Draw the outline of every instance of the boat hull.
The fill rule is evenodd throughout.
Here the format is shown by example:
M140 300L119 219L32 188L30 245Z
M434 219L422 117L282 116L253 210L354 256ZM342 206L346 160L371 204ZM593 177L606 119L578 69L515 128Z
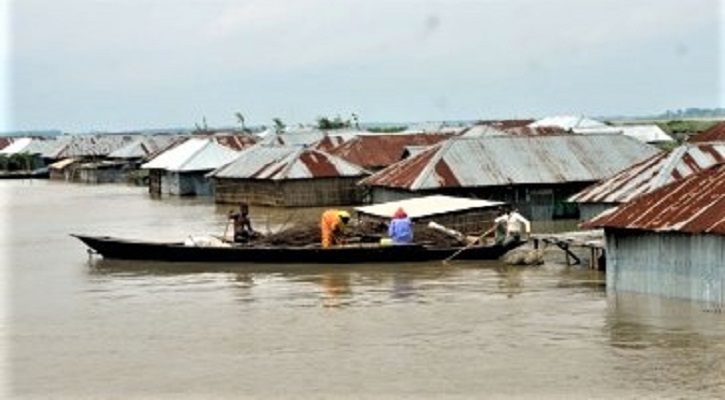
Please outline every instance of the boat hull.
M187 246L182 243L161 243L131 240L102 236L74 235L93 251L108 259L133 260L147 260L177 262L265 263L270 264L333 264L415 262L443 260L457 253L454 258L458 260L492 260L497 259L510 250L523 244L515 243L508 246L472 246L461 251L462 247L435 247L418 244L385 246L368 244L352 245L324 249L317 247L269 247L253 246L205 247Z

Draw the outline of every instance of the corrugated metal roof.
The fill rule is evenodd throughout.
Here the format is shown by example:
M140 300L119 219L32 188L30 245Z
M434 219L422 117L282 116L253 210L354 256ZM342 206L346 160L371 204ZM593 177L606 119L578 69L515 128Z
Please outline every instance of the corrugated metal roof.
M0 154L14 154L21 153L25 152L28 147L33 140L32 138L26 137L21 138L17 138L11 143L7 146L0 150Z
M644 144L626 136L595 135L589 136L567 135L565 136L453 138L389 167L362 181L364 185L398 187L410 190L433 189L447 187L470 187L573 182L593 182L609 176L659 152L655 147Z
M708 233L725 235L725 164L718 164L708 169L701 171L686 178L662 187L644 195L609 212L604 213L581 225L586 229L603 227L608 228L631 229L664 232L682 232L695 234Z
M401 160L402 155L406 146L415 145L432 145L441 142L453 136L449 134L377 134L358 136L333 149L330 154L338 156L355 164L368 168L376 168L385 167Z
M191 138L179 145L161 154L149 162L142 165L141 168L148 169L160 169L171 171L183 172L212 170L220 167L234 160L240 153L225 146L221 145L210 139Z
M647 125L631 125L609 126L596 127L576 128L572 129L573 133L580 134L621 134L632 137L644 143L654 143L671 142L675 140L667 134L658 126L654 124L649 124Z
M535 121L528 125L531 127L559 127L566 130L570 130L576 128L599 127L608 126L602 122L582 116L550 116Z
M68 158L56 162L49 165L49 169L61 170L72 164L77 162L79 160L72 158Z
M397 209L402 207L410 218L419 218L456 212L497 207L506 204L501 202L448 196L442 195L433 195L429 196L401 200L366 206L355 207L354 209L359 213L386 218L391 218Z
M139 135L114 135L83 135L71 136L70 142L58 155L59 158L75 157L97 157L106 156L112 152L134 141Z
M643 194L707 168L715 164L725 162L725 143L715 143L685 144L667 153L657 154L598 183L591 186L571 197L568 201L580 203L620 203L629 201Z
M18 138L10 137L0 137L0 150L5 148L15 141Z
M258 144L269 145L313 146L328 136L333 142L342 143L366 132L357 130L348 130L350 129L324 131L316 129L300 129L296 130L292 130L281 133L268 134L259 141Z
M503 130L493 126L482 124L478 124L465 129L461 134L462 137L479 137L502 136L506 136L509 134Z
M52 159L58 159L63 158L61 155L66 149L72 140L72 136L58 136L51 138L37 139L33 140L26 150L31 153L36 154L40 154L42 157Z
M120 158L125 159L144 158L152 154L157 153L166 148L180 138L176 136L166 135L155 135L153 136L146 136L140 137L128 144L112 152L107 156L110 158Z
M691 136L688 140L688 142L694 142L692 143L702 142L725 141L725 122L718 122L713 126L706 130L698 134Z
M320 178L325 177L351 177L368 175L367 171L340 158L314 149L295 146L271 146L257 145L242 152L235 161L209 174L209 175L218 178L279 180Z

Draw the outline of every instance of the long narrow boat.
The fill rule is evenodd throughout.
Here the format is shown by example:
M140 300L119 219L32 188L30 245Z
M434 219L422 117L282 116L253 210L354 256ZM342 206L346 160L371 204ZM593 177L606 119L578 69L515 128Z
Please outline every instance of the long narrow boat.
M506 246L498 245L477 245L466 248L460 247L443 247L421 244L391 245L386 246L377 244L363 243L325 249L318 247L287 247L246 245L216 246L190 246L181 242L156 242L132 240L103 236L93 236L72 234L93 251L108 259L169 261L170 262L225 262L289 264L293 263L312 264L386 263L399 262L417 262L443 260L455 255L455 259L466 260L495 260L514 248L521 246L523 242L513 243Z

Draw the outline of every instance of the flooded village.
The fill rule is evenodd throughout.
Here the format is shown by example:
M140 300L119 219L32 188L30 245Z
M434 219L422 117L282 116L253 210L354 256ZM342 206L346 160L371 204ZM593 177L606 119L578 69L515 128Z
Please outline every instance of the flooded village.
M150 197L212 197L215 204L292 208L303 207L344 208L366 217L360 206L382 204L397 208L396 202L434 197L421 205L426 211L415 216L418 241L451 241L451 235L437 235L425 225L432 220L469 239L492 226L495 210L505 206L517 209L537 226L531 244L538 250L551 244L563 251L567 261L607 271L607 288L703 302L719 311L725 303L725 246L722 241L725 217L721 184L724 178L717 164L725 163L725 122L694 123L691 131L665 132L668 122L614 124L580 116L557 116L539 119L481 121L465 124L425 124L368 130L338 117L337 127L325 118L310 126L217 130L206 128L184 133L117 133L36 137L5 137L0 144L4 178L44 179L90 184L120 183L147 187ZM285 224L287 238L278 232L270 244L305 245L320 242L316 219ZM478 199L490 202L446 210L449 199ZM382 227L390 216L376 215L373 221ZM588 248L592 252L577 256L574 251ZM353 232L359 235L376 234L369 230Z
M460 125L430 124L380 131L356 127L144 133L120 133L2 138L4 193L14 197L5 215L16 237L8 245L18 287L11 294L41 317L21 320L13 356L15 372L12 390L28 394L60 393L72 396L127 393L143 396L184 392L225 397L252 392L265 397L308 396L323 393L345 394L356 385L364 385L366 393L441 393L469 396L489 392L501 397L536 398L543 387L551 399L563 394L581 398L631 398L718 397L725 389L725 350L721 343L725 300L725 168L725 122L698 123L699 131L672 133L655 124L618 125L578 116L523 120L483 121ZM261 235L244 247L320 247L320 215L327 209L347 210L352 216L346 245L359 250L350 259L328 264L300 259L249 266L238 262L113 260L100 256L68 236L73 233L119 236L137 240L186 240L185 247L230 246L228 213L242 204L249 205L251 223ZM458 247L450 261L376 263L365 255L390 246L386 227L397 208L404 208L414 224L414 242ZM495 219L503 206L514 208L532 223L527 243L492 259L476 260L475 248L493 244ZM78 361L64 370L39 368L37 359L58 364L71 357ZM399 381L382 379L369 368L380 363L383 372L399 374ZM217 233L218 244L194 242L199 232ZM38 342L51 324L64 340ZM468 359L473 372L449 374ZM68 375L97 377L81 384L67 380ZM279 365L290 374L287 384L279 386ZM526 376L520 385L511 385L507 376ZM139 368L149 378L127 372ZM219 380L216 389L203 384ZM329 363L339 358L350 364ZM204 378L212 370L218 378Z

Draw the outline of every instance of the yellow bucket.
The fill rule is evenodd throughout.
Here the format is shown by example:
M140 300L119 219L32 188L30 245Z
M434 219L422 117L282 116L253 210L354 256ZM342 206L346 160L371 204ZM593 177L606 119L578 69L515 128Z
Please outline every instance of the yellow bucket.
M392 239L388 238L384 238L380 239L380 245L383 246L389 246L393 244Z

